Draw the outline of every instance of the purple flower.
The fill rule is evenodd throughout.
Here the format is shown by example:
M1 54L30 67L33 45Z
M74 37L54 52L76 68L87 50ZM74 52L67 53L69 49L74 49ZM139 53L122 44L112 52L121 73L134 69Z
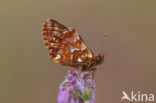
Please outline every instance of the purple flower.
M92 79L92 76L87 72L80 73L76 71L71 71L73 72L68 72L68 74L65 79L61 84L60 86L60 90L58 96L58 103L94 103L95 101L95 85Z

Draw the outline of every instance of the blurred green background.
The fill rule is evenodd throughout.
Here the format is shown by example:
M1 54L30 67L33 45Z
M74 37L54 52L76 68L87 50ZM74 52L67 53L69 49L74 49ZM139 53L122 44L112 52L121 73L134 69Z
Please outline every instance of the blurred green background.
M108 53L105 62L98 67L95 80L96 84L96 103L121 103L122 91L130 92L132 90L136 91L141 91L141 93L156 93L156 20L156 2L153 0L1 0L0 3L0 65L0 103L57 103L57 95L59 90L59 86L70 68L54 63L50 61L48 52L44 45L42 35L42 23L48 18L52 18L60 22L68 27L73 27L77 30L85 41L88 47L93 50L95 54L100 52L107 51ZM108 38L104 41L104 34L108 32Z

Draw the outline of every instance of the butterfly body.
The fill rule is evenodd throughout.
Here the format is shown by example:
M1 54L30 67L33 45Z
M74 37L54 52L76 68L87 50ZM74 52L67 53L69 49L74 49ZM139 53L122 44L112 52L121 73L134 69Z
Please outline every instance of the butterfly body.
M69 28L68 28L64 26L58 22L52 19L48 19L44 24L43 31L43 36L46 47L47 47L52 61L56 62L66 66L70 66L76 68L81 68L82 71L93 71L97 65L100 65L104 60L104 55L99 55L95 56L92 52L92 51L88 49L85 43L81 37L75 29Z

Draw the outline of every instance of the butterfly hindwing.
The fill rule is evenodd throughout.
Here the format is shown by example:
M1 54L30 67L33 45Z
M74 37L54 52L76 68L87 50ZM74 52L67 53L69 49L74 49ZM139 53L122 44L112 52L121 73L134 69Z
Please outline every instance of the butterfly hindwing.
M89 59L93 58L94 55L93 54L86 46L85 43L81 37L75 30L71 28L69 29L56 21L52 19L48 19L44 24L43 32L43 36L45 43L46 47L47 47L52 60L57 63L60 63L64 65L76 67L83 65L81 64L83 63Z

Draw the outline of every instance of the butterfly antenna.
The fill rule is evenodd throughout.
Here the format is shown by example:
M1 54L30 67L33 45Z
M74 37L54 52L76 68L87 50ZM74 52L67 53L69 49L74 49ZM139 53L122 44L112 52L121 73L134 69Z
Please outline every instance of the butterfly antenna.
M100 47L99 54L103 54L106 55L106 51L104 51L104 46L105 42L104 44L105 40L107 40L108 36L108 33L103 33L105 34L101 37L103 38L102 43L100 43L100 45L99 49Z

